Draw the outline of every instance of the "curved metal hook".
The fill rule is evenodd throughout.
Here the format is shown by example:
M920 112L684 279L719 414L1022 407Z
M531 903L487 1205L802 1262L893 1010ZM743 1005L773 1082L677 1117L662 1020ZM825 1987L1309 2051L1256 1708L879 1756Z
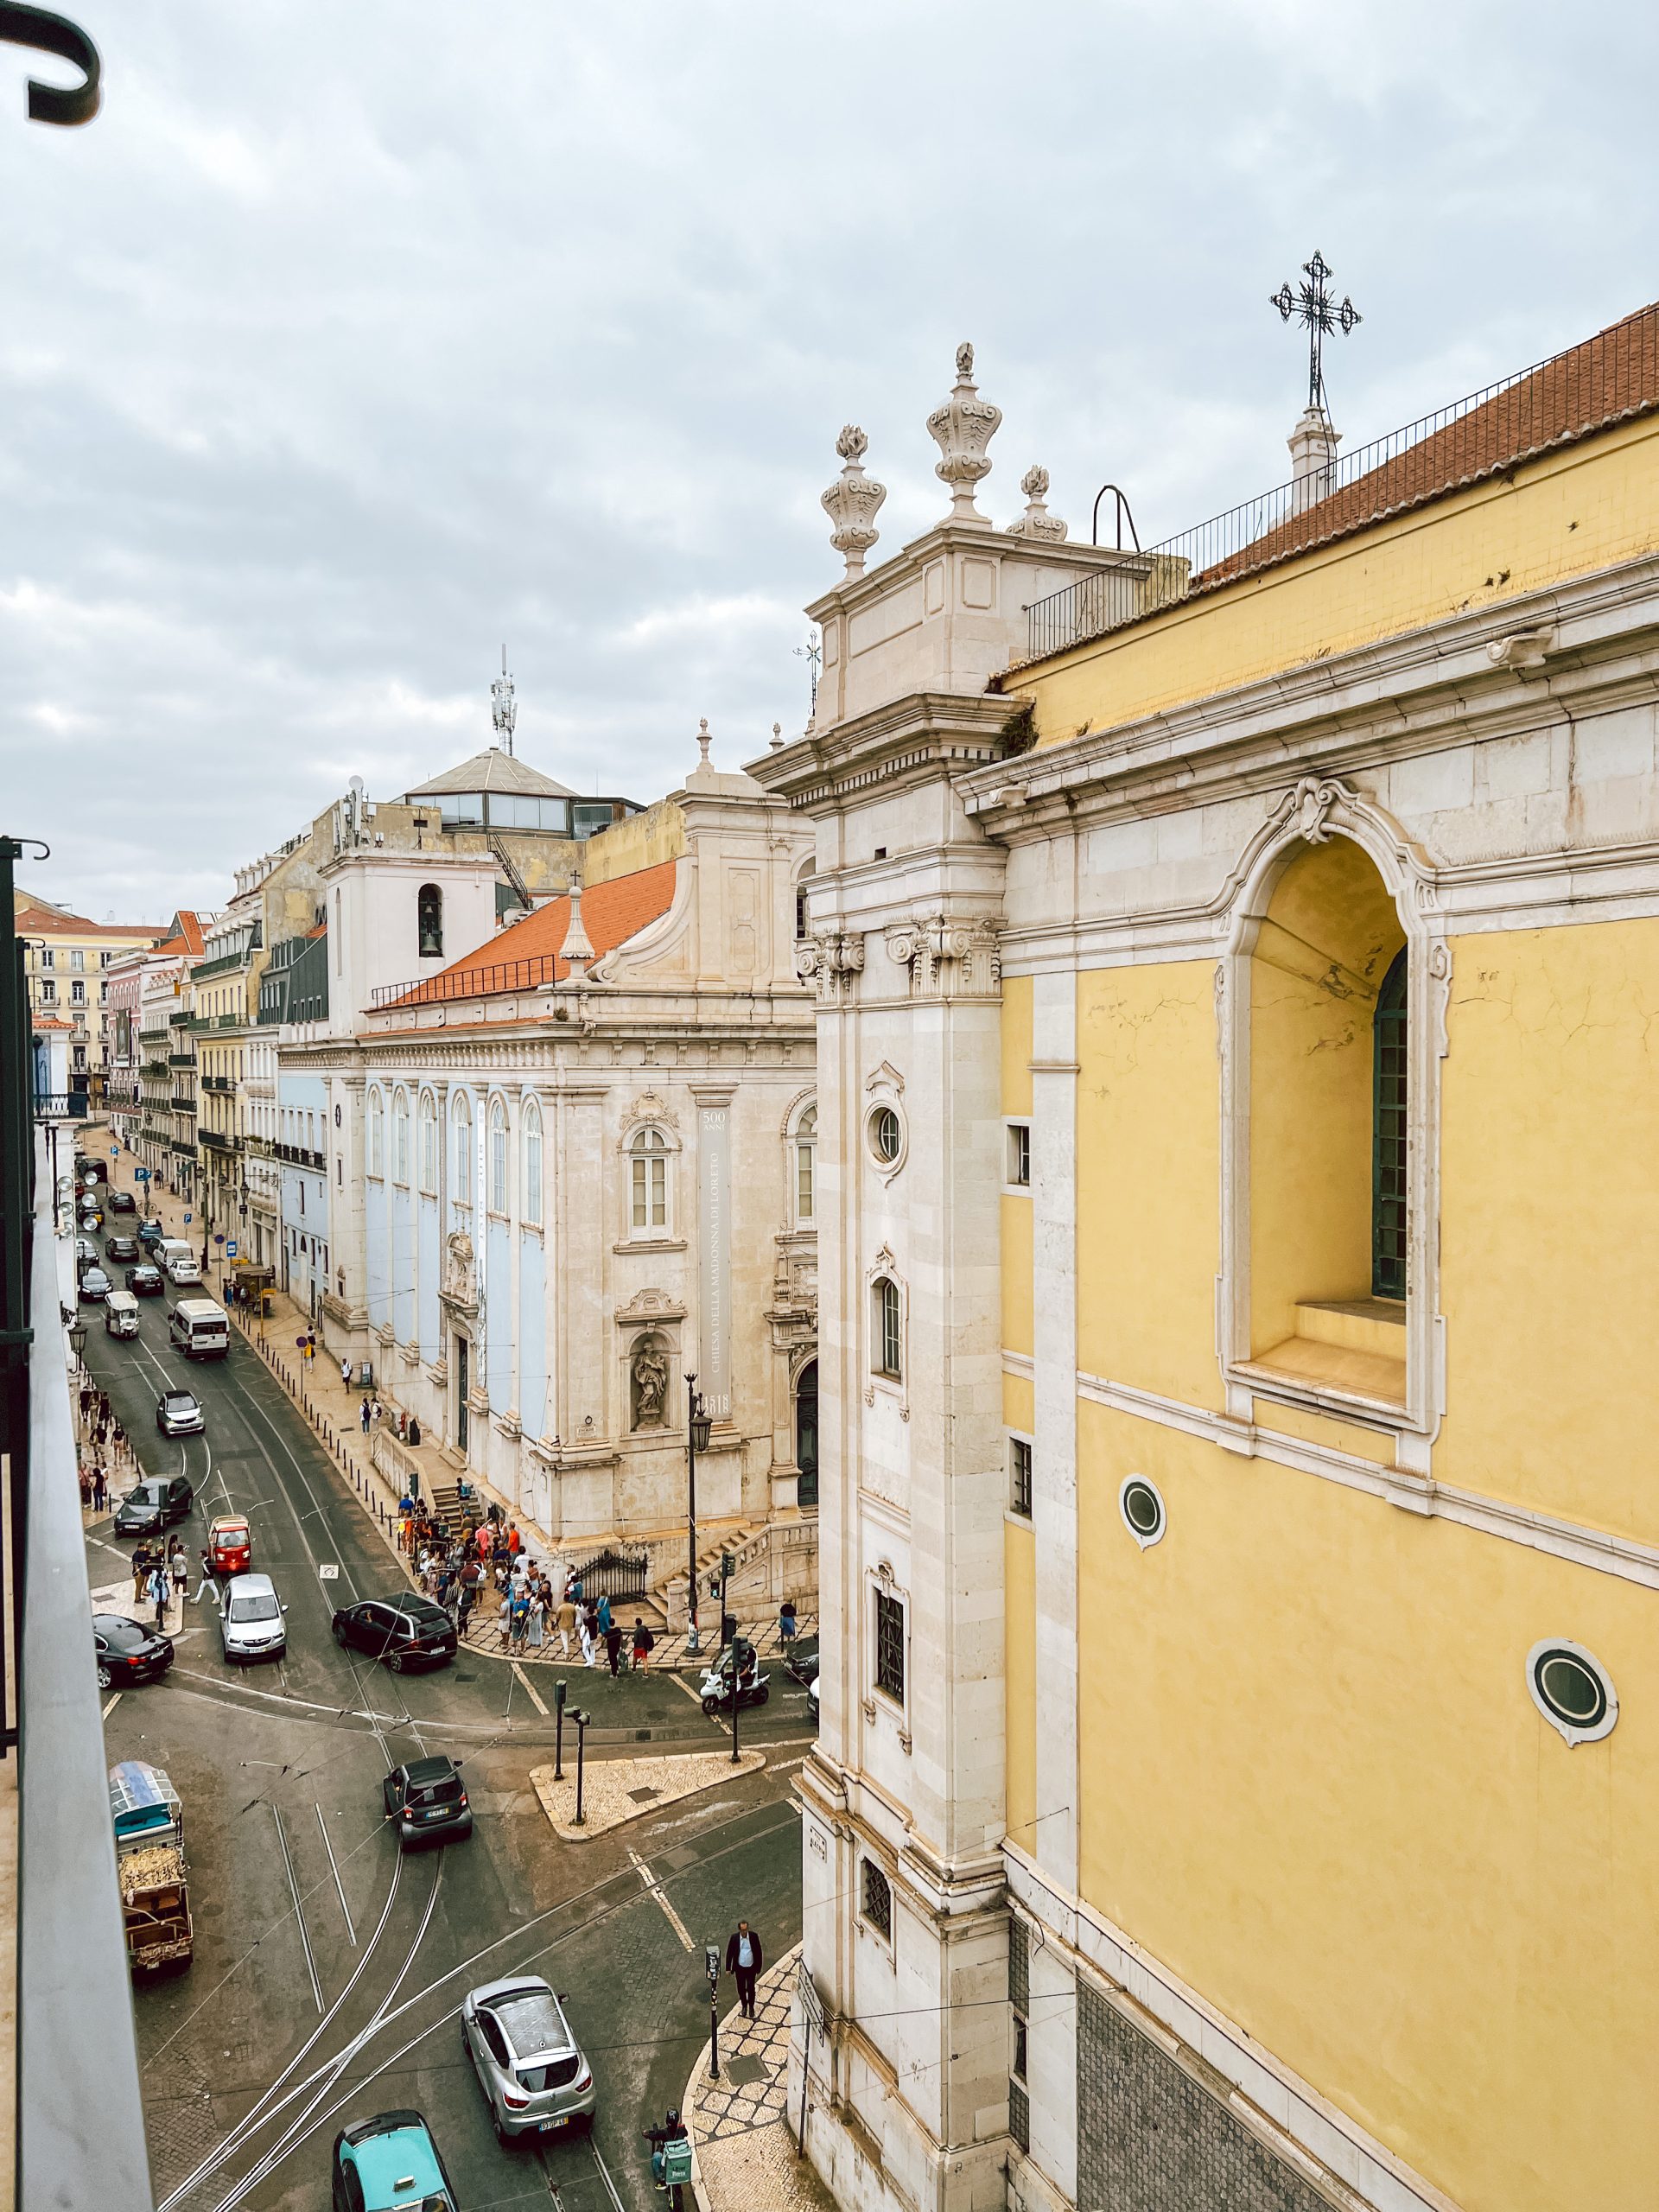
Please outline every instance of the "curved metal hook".
M1116 550L1122 550L1122 531L1124 521L1128 519L1135 549L1137 552L1141 550L1138 536L1127 498L1115 483L1107 482L1096 494L1091 518L1091 544L1098 545L1098 518L1101 501L1109 491L1114 496L1116 505Z
M14 837L7 836L0 836L0 854L6 857L15 859L22 857L25 847L38 847L39 856L42 861L51 857L51 849L46 841L32 836Z
M28 82L29 118L64 127L88 124L99 110L101 66L98 51L88 35L70 20L43 9L0 1L0 41L55 54L73 63L83 71L84 84L73 88L57 87L30 79Z

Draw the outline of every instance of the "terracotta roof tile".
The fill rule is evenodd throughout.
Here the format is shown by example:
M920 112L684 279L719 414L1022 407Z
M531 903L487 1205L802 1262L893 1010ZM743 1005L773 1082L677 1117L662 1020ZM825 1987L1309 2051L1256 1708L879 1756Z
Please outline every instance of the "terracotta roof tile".
M162 933L162 926L146 924L103 925L49 908L29 906L18 912L15 920L18 933L30 935L53 935L68 938L120 937L157 939Z
M436 1001L472 999L543 987L569 975L569 963L557 957L569 924L570 899L568 894L549 901L469 955L420 982L391 1003L399 1009ZM676 887L677 862L671 860L599 884L582 892L582 920L598 960L667 912Z
M1503 389L1224 559L1204 568L1191 579L1193 594L1212 588L1500 472L1530 457L1659 408L1659 303L1651 304L1522 375Z

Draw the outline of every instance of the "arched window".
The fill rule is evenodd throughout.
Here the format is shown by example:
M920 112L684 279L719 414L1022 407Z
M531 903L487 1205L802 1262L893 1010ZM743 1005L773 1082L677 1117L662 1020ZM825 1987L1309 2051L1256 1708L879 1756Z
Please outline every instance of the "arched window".
M439 885L428 883L420 887L417 895L417 931L420 957L442 957L443 947L442 918L442 894Z
M423 1192L435 1192L437 1183L437 1128L435 1104L431 1094L423 1094L419 1103L417 1122L417 1159L419 1185Z
M816 1106L809 1106L800 1116L797 1124L794 1144L796 1218L800 1224L810 1222L815 1218L815 1158L817 1116Z
M897 1285L888 1277L878 1277L873 1287L872 1317L872 1363L877 1373L894 1380L902 1378L902 1330L900 1295Z
M813 870L810 862L797 877L795 886L795 913L794 935L797 942L804 941L808 931L808 906L807 884Z
M502 1101L498 1097L492 1102L489 1116L489 1209L497 1213L505 1214L507 1207L507 1144L505 1115Z
M392 1177L398 1184L406 1184L409 1179L409 1118L407 1096L400 1089L394 1096L392 1109Z
M452 1154L450 1193L453 1205L459 1208L470 1208L473 1195L472 1120L469 1100L464 1092L456 1093L451 1109Z
M367 1174L377 1177L384 1175L384 1107L381 1093L372 1089L367 1096Z
M542 1218L543 1129L538 1105L533 1096L526 1099L524 1107L524 1171L521 1217L525 1224L540 1224Z
M1403 946L1394 958L1379 992L1374 1017L1373 1103L1372 1294L1375 1297L1403 1300L1407 1291L1407 1060L1408 951Z
M634 1237L648 1237L655 1234L665 1234L668 1227L667 1146L660 1132L653 1128L639 1130L631 1143L632 1231Z
M798 1470L798 1503L804 1510L818 1503L818 1370L816 1358L802 1369L796 1385L795 1457Z

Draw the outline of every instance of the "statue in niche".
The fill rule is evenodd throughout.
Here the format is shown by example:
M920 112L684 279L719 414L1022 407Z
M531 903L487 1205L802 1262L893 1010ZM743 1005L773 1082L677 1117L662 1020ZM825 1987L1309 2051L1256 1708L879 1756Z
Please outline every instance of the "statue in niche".
M465 1231L454 1231L448 1236L443 1287L445 1295L453 1302L464 1305L471 1303L474 1297L474 1247L470 1237Z
M636 1431L663 1427L670 1372L667 1350L660 1338L647 1336L637 1344L631 1363L632 1409L632 1428Z

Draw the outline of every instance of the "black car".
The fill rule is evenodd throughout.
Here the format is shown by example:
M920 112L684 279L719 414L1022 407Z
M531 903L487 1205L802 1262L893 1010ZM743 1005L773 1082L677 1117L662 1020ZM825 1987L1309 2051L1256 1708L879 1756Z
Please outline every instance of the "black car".
M124 1616L96 1613L92 1618L99 1688L103 1690L130 1686L158 1678L172 1665L175 1655L172 1640Z
M370 1599L335 1611L332 1624L336 1642L385 1662L391 1671L445 1664L454 1658L457 1648L456 1629L447 1612L432 1599L416 1592L404 1592L386 1599Z
M166 1233L160 1222L146 1220L139 1225L137 1234L139 1243L148 1250L164 1241Z
M122 1234L113 1234L106 1238L105 1249L106 1259L122 1264L138 1262L141 1255L141 1248L136 1236Z
M124 1278L126 1288L137 1296L159 1296L164 1294L165 1281L159 1269L147 1262L126 1268Z
M794 1639L786 1666L786 1670L791 1677L804 1687L810 1688L819 1674L820 1660L817 1638L811 1637Z
M79 1277L78 1299L83 1302L101 1300L107 1297L113 1286L108 1275L99 1265L93 1264L85 1268Z
M181 1477L146 1480L139 1484L122 1500L114 1515L114 1532L117 1536L137 1536L155 1533L188 1516L194 1498L191 1483Z
M137 1202L131 1192L117 1191L111 1193L108 1201L109 1210L111 1214L134 1214L137 1211Z
M474 1819L458 1764L445 1755L434 1755L397 1769L384 1777L383 1792L386 1819L397 1821L401 1847L430 1836L441 1840L457 1840L471 1834Z

